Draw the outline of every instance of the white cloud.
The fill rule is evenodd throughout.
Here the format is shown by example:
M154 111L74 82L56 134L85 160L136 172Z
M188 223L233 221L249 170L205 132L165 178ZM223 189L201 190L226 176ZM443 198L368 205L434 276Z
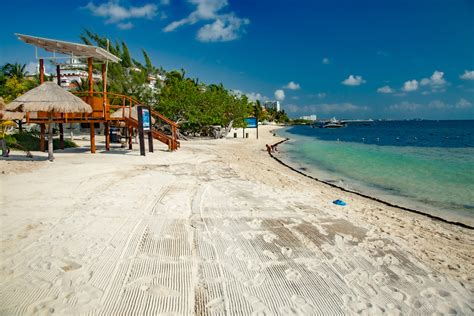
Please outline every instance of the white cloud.
M90 11L93 15L101 17L106 18L105 24L117 24L118 27L122 29L129 29L133 27L133 23L132 25L131 22L122 22L131 19L144 18L151 19L157 15L157 11L158 9L156 5L151 3L142 5L138 7L134 6L126 7L120 5L118 1L110 0L108 2L96 5L92 2L90 2L83 8Z
M326 57L322 59L322 63L325 64L330 64L330 59Z
M350 86L358 86L364 83L366 83L366 80L363 79L362 76L359 76L349 75L349 77L343 81L342 80L342 84Z
M247 96L248 100L252 102L256 102L257 100L261 101L265 101L269 100L269 98L259 93L254 92L246 93L245 93L240 90L236 89L237 90L231 90L232 93L239 98L243 95Z
M427 107L431 109L445 109L450 107L451 106L447 104L442 101L438 100L434 100L429 103Z
M395 104L389 106L389 109L395 111L415 111L423 107L421 104L411 102L403 101L403 102Z
M180 27L186 25L192 25L202 21L215 20L211 23L209 23L200 28L197 35L197 39L204 42L229 41L237 39L243 31L241 27L250 23L249 19L241 18L237 17L233 12L225 14L219 12L228 5L228 0L187 0L192 4L196 5L196 9L187 17L173 22L169 24L164 28L164 32L170 32L174 31Z
M467 70L466 69L463 75L460 75L460 78L466 80L474 80L474 70L469 71Z
M279 101L284 101L285 97L285 93L284 90L279 89L274 92L274 94L275 98Z
M302 111L300 106L293 104L287 104L289 105L285 105L285 110L290 113L294 113Z
M470 108L472 107L472 103L467 100L463 98L462 98L455 104L455 108L460 109L465 109Z
M328 114L333 115L337 113L341 113L360 112L369 110L369 107L365 106L361 106L355 105L351 103L335 103L331 104L327 103L317 104L300 106L292 104L285 106L285 109L292 113L299 112L310 113L317 113Z
M119 29L126 30L133 28L134 26L132 22L129 22L125 23L118 23L117 26Z
M269 100L269 98L260 94L261 93L250 92L252 93L246 93L246 95L251 102L256 102L257 100L261 101L265 101Z
M39 64L36 62L30 62L26 65L25 69L30 75L35 74L39 71L36 70L39 69Z
M394 92L394 91L390 86L386 85L386 86L381 87L377 89L378 94L379 93L386 94L390 94Z
M248 19L241 19L232 15L227 15L217 18L212 24L207 24L200 28L198 32L197 37L200 41L205 42L230 41L237 39L240 35L242 25L246 25L250 23Z
M409 92L418 90L419 84L417 80L409 80L404 83L402 90L406 92Z
M331 113L335 112L340 113L353 112L360 111L364 111L368 110L368 106L361 106L355 105L351 103L340 103L336 104L325 104L319 105L320 111L324 113Z
M317 94L317 96L319 99L323 99L328 95L326 93L322 92L321 92Z
M279 89L275 91L275 97L278 101L282 101L285 100L285 91L284 91L280 89Z
M298 90L302 87L299 86L301 85L292 81L290 81L287 85L283 87L283 88L291 90Z
M400 103L394 104L389 106L389 110L400 112L401 111L410 112L414 112L422 110L429 111L438 110L443 111L450 110L448 111L457 110L462 110L467 109L472 107L472 103L465 99L461 98L458 102L454 104L446 103L440 100L434 100L426 104L422 104L410 102L405 101Z
M405 92L397 92L399 93L394 93L393 96L399 97L403 97L407 95L407 93Z
M433 93L444 92L446 91L446 87L450 84L444 79L444 72L436 70L429 78L423 78L419 81L415 80L410 80L405 82L402 88L403 91L408 92L415 91L420 88L424 88L424 91L422 91L422 95L428 95Z
M424 78L420 81L420 85L425 86L429 85L430 86L437 88L443 86L447 84L446 80L444 78L444 72L438 71L434 71L434 72L430 78Z

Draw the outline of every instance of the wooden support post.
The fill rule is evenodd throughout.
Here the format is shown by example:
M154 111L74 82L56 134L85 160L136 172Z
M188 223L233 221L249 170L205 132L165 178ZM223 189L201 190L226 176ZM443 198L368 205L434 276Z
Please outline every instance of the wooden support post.
M57 65L56 68L57 79L57 83L60 87L61 85L61 78L60 69L60 65Z
M109 120L110 118L110 112L109 107L107 101L107 79L106 64L102 64L101 70L102 76L102 82L103 100L103 104L105 120Z
M48 113L48 160L52 162L53 160L54 162L53 147L53 112L51 111L49 112Z
M40 151L43 152L45 151L45 124L40 124Z
M132 150L133 148L132 143L133 131L133 127L129 126L128 129L128 140L129 150Z
M93 96L93 66L92 61L93 61L92 57L87 58L88 66L88 88L89 96ZM91 153L95 153L96 151L95 138L95 127L94 123L90 123L90 135Z
M109 122L104 122L104 126L105 142L106 145L105 146L106 151L109 151L110 149L110 137Z
M172 142L173 146L172 147L172 151L173 151L177 149L176 134L176 128L175 126L171 126L172 138Z
M90 123L90 137L91 153L95 153L96 152L95 137L95 128L94 123Z
M64 150L65 149L64 136L64 130L63 123L59 123L59 130L60 136L59 141L60 141L59 143L60 149Z
M65 147L64 142L64 132L63 123L59 123L59 130L60 134L59 145L60 149L64 150ZM57 65L56 67L57 83L60 87L61 85L61 76L60 65Z
M40 124L40 151L43 152L45 151L45 133L46 127L45 129L45 124ZM40 84L44 83L44 61L43 59L39 59L39 74Z
M40 81L40 84L44 83L44 61L43 59L39 59L39 65L40 79L39 77Z
M106 65L104 64L102 64L101 73L102 71L102 88L104 95L104 101L105 101L107 90L107 80Z
M88 63L88 80L89 88L88 86L89 95L92 96L93 92L93 66L92 61L93 61L92 57L90 57L87 59Z

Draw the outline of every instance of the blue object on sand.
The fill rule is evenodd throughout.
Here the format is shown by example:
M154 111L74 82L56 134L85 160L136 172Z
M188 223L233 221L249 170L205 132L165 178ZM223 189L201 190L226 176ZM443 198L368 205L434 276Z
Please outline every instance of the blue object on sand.
M343 201L338 199L334 201L333 200L333 204L335 204L341 206L346 206L346 203Z

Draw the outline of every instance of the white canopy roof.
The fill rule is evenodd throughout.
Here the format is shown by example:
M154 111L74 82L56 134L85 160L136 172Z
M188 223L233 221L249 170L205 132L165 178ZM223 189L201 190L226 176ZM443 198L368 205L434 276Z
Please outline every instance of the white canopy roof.
M121 61L121 59L102 48L95 46L82 44L39 37L15 33L18 38L28 44L45 49L46 51L68 55L80 58L85 58L92 57L93 59L105 62L107 60L113 62L117 62Z

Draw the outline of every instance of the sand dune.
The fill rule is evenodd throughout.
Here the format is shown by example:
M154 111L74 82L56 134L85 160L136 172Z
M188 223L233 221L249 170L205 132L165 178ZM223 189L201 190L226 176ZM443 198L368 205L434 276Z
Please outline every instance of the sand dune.
M55 162L0 162L1 198L0 315L82 314L87 315L232 315L389 314L474 313L474 233L469 230L438 222L339 191L295 174L277 163L266 154L264 143L276 142L266 128L262 128L260 141L236 139L185 142L177 153L169 153L161 150L141 158L137 151L91 154L72 151L57 154ZM347 207L336 206L330 202L340 197L349 203Z

